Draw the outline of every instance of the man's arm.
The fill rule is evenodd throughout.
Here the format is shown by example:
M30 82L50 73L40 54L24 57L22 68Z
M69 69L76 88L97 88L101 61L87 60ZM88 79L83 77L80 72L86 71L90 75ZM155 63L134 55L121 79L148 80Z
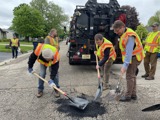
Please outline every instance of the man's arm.
M106 48L104 51L104 58L100 61L99 61L98 65L101 66L103 66L108 59L109 58L110 48Z
M18 38L18 47L20 47L20 43Z
M58 71L59 67L59 62L55 63L55 64L51 66L51 70L50 79L54 80L55 77Z
M47 36L44 41L45 44L50 44L50 40Z
M32 68L37 58L37 57L34 53L34 52L30 55L28 63L28 68Z
M132 35L131 37L128 38L128 41L126 45L126 54L123 65L124 68L127 69L130 62L132 58L132 54L135 42L134 43L135 39Z
M160 35L158 38L158 53L160 53Z

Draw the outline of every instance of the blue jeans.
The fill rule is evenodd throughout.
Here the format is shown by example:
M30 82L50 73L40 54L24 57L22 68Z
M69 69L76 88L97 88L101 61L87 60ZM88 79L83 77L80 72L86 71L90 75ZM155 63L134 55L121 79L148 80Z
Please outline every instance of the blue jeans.
M13 57L17 58L18 54L18 47L14 46L10 47L12 48L12 58L15 58Z
M45 78L46 74L46 71L47 67L41 64L40 65L40 76L43 78ZM38 89L39 91L43 91L44 89L44 80L43 82L40 78L38 84ZM59 89L60 86L59 85L59 74L57 73L53 81Z

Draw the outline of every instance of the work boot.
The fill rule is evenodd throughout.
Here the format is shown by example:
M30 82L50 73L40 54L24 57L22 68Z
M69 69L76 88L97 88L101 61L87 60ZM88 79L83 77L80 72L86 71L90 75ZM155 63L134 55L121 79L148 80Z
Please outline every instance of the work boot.
M38 91L38 94L36 95L38 99L39 98L43 96L43 91Z
M131 99L136 100L137 100L137 95L133 95L132 94Z
M151 77L149 76L144 79L146 80L154 80L154 77Z
M110 85L103 85L103 91L106 91L104 90L110 89Z
M148 74L145 74L140 77L145 78L149 76Z
M131 101L131 97L123 96L122 96L119 101L123 102L127 102Z
M54 90L54 95L56 98L60 97L60 93L55 89Z

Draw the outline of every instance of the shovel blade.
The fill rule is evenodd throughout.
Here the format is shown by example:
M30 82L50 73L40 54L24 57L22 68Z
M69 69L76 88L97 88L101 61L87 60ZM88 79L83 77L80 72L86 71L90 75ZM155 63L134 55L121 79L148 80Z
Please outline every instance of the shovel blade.
M98 97L99 99L102 94L103 88L102 83L100 83L96 92L96 94L94 100L94 101L98 99Z
M114 100L116 96L116 90L110 90L108 94L107 93L106 98L110 101Z
M146 112L152 111L159 110L160 110L160 104L155 104L157 105L153 105L149 107L145 108L141 111Z
M70 105L82 110L84 110L87 106L89 103L89 101L85 99L77 97L76 98L72 98L73 101L70 101L69 104Z
M114 90L110 90L106 97L108 97L106 98L110 101L114 100L119 101L123 93L123 91L121 91L117 93L117 91L113 89Z

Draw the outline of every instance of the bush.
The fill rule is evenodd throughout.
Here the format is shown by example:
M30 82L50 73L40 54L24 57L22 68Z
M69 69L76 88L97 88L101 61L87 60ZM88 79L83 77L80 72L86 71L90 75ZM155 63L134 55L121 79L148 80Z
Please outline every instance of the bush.
M9 39L0 39L0 42L9 42L11 40Z

